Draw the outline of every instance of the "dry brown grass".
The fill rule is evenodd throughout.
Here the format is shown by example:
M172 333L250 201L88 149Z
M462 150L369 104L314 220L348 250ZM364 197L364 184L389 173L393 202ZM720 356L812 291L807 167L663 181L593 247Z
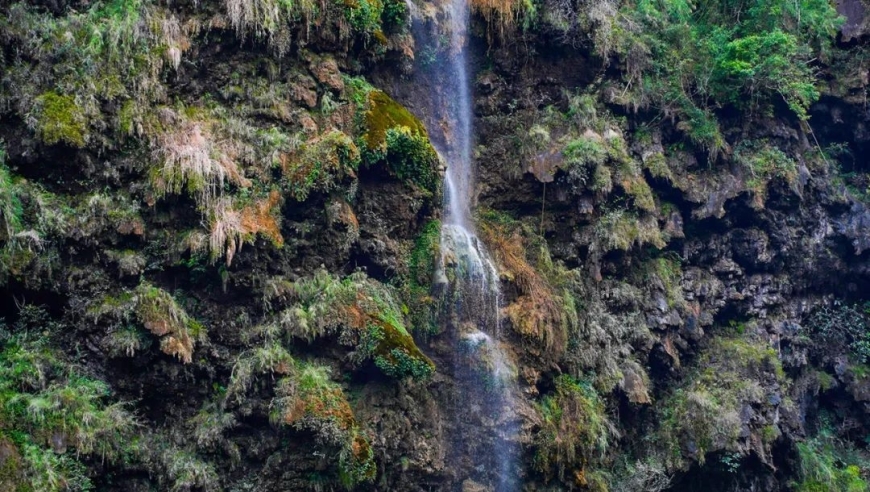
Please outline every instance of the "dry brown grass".
M217 200L209 213L209 232L208 241L192 242L191 249L200 250L207 246L213 260L222 256L226 256L226 265L230 265L236 253L241 250L244 243L252 243L258 234L265 237L278 247L282 246L284 242L277 216L282 197L278 191L273 190L268 197L238 209L231 199L226 197Z
M152 185L159 195L172 194L179 194L185 190L195 194L201 203L208 203L221 194L225 181L241 187L248 187L251 183L241 173L236 161L238 150L229 140L216 138L213 129L214 123L206 119L187 118L168 108L159 112L163 131L156 133L154 156L163 164L154 171L151 176Z
M192 362L192 357L197 341L204 342L206 335L204 327L188 315L169 293L148 283L141 283L135 291L135 313L146 329L159 338L162 352L176 357L186 364Z
M522 0L472 0L471 5L472 11L479 14L484 17L491 31L494 30L502 37L516 26L526 9L525 4Z
M527 242L519 229L505 225L488 223L481 226L481 235L501 268L509 274L521 294L514 303L506 308L506 313L516 330L524 336L543 341L549 351L558 354L564 350L567 340L567 336L560 299L552 285L527 259Z

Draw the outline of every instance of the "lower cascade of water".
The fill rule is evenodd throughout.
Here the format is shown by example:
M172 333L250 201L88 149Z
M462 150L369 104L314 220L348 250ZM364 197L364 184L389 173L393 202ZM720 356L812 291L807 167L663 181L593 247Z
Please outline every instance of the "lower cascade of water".
M501 343L499 307L501 299L498 270L482 242L468 227L449 223L443 225L441 235L441 260L435 286L449 302L450 324L456 341L454 373L457 383L457 429L460 434L454 437L457 456L471 456L476 463L468 477L460 477L499 492L516 491L516 442L517 428L514 410L516 368Z

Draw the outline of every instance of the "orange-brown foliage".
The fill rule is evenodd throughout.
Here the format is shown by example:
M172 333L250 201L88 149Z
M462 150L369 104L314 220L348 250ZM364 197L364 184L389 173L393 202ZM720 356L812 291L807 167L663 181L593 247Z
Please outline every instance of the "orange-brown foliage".
M268 238L277 246L282 246L284 241L280 231L280 226L276 216L275 209L281 202L281 195L277 190L273 190L269 195L267 199L257 202L241 210L241 221L242 233L251 235L260 234Z
M481 229L482 237L488 245L500 266L513 276L513 281L522 294L513 304L506 309L506 314L511 320L515 329L522 335L544 341L549 349L558 354L564 349L567 339L562 320L562 313L553 288L545 277L538 272L529 262L526 255L526 241L519 229L510 230L508 226L496 224L485 224Z

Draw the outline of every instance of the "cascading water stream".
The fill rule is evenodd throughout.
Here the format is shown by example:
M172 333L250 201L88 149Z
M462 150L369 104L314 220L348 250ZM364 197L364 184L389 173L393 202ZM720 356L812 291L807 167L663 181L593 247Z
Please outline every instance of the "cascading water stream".
M499 302L500 298L498 270L482 242L476 235L471 211L474 194L475 176L472 157L472 103L467 60L467 35L469 15L469 0L452 0L450 7L450 50L447 63L441 65L444 97L440 104L444 104L448 123L447 135L442 153L448 162L445 177L445 210L441 233L441 261L438 283L449 285L450 314L457 344L456 349L455 374L457 382L457 430L460 435L454 437L457 456L471 456L474 461L470 477L458 477L485 482L497 492L509 492L516 489L515 439L516 429L510 416L515 385L515 371L500 346ZM470 443L466 430L487 430L480 442Z

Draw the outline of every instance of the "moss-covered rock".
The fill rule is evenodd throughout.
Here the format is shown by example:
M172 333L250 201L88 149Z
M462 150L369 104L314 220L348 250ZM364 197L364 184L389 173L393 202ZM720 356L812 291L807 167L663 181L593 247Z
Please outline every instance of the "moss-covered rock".
M76 103L73 96L59 94L53 91L49 91L38 97L36 101L35 114L35 128L38 136L44 143L51 145L65 143L74 147L84 147L88 137L87 123L84 113Z
M409 376L420 379L429 377L434 370L434 364L419 348L405 326L403 313L391 288L358 272L343 279L336 278L321 269L311 278L299 280L288 287L294 294L295 302L280 315L280 322L291 336L311 340L339 333L341 341L356 348L354 359L358 361L370 360L385 373L393 377L402 378Z
M406 128L412 133L427 136L425 128L421 122L403 106L394 100L384 92L376 89L368 92L366 109L364 117L364 130L363 139L368 150L384 152L387 148L387 130L397 128Z
M293 197L300 201L305 200L311 192L328 192L334 189L343 182L356 178L356 172L360 163L360 150L349 136L337 130L332 131L316 137L303 144L282 163L284 174L284 182Z
M368 167L383 163L399 179L413 184L436 195L440 184L438 155L431 143L423 124L403 106L398 103L380 90L372 90L368 92L362 128L362 140L364 144L363 160Z

